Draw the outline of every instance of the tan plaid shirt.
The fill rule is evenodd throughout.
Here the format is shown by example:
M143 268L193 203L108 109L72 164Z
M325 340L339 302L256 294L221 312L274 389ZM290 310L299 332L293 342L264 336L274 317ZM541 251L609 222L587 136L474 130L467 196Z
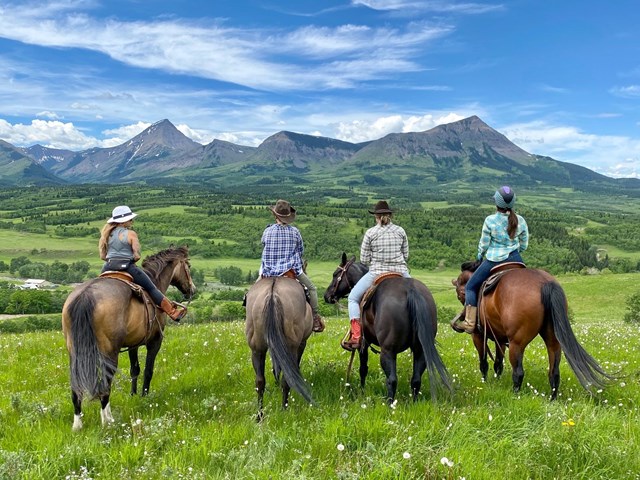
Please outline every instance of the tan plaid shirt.
M383 226L377 225L366 231L361 247L360 258L361 262L369 266L369 271L375 275L386 272L408 272L408 268L406 263L408 258L408 241L407 236L403 228L392 223Z

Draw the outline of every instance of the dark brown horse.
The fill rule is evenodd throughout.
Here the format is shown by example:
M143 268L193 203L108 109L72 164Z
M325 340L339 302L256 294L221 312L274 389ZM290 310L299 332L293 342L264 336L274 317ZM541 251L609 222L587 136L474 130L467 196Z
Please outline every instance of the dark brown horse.
M100 399L102 425L113 421L109 400L112 380L117 369L119 352L127 348L130 360L131 394L137 394L137 381L140 370L138 348L145 344L147 350L142 395L147 395L153 372L155 360L162 343L165 317L145 293L144 299L134 293L129 284L115 278L101 277L86 282L75 288L64 304L62 315L62 325L70 360L71 395L74 408L73 430L82 429L81 408L83 397ZM167 249L145 259L141 265L160 291L164 293L171 284L189 298L196 292L191 278L187 247Z
M496 287L485 295L479 295L478 320L476 330L472 335L474 344L478 352L482 376L486 380L488 369L487 354L489 353L487 339L494 340L496 347L494 370L497 376L502 374L505 348L509 348L509 358L512 368L513 391L519 392L524 378L523 359L525 348L537 335L541 336L547 348L549 363L548 377L551 388L551 401L557 397L560 380L559 362L563 351L569 364L582 386L589 391L594 387L602 387L613 377L606 373L578 342L569 322L567 300L562 288L552 275L542 270L527 268L515 268L504 272ZM459 299L464 305L465 297L465 286L480 263L475 261L462 264L461 272L457 279L452 281Z
M413 352L413 374L411 380L412 400L417 400L420 391L422 374L428 369L432 399L435 395L438 382L451 391L451 386L447 370L438 353L435 340L437 329L437 309L431 293L423 283L413 278L405 278L391 277L381 282L365 308L363 314L363 344L359 352L361 385L363 389L368 371L368 345L376 345L380 347L380 360L381 366L386 375L387 399L389 403L394 401L397 388L397 379L396 362L398 354L408 349ZM368 271L366 266L352 258L348 260L344 252L340 264L334 273L332 281L324 295L326 303L336 303L339 299L347 296L355 285Z
M311 393L301 374L299 366L308 339L312 332L313 321L311 309L302 286L297 280L285 276L261 278L248 290L246 297L246 324L245 329L247 341L252 353L252 362L256 377L255 383L258 396L258 422L263 418L263 398L265 387L265 365L267 350L271 355L273 372L277 383L281 382L282 392L282 407L287 408L290 387L302 395L305 400L312 403Z

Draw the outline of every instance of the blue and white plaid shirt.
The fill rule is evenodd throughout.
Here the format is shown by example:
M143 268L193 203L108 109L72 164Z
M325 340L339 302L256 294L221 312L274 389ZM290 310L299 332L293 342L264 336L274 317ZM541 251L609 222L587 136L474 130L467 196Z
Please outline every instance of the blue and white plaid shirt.
M520 252L524 251L528 248L529 236L528 227L526 222L522 216L517 215L518 221L518 225L515 236L512 240L507 232L509 214L505 213L497 212L494 214L486 217L483 225L482 232L478 247L477 259L481 260L486 253L486 259L493 262L499 262L505 260L512 251L516 250Z
M299 231L296 227L289 225L284 225L275 223L266 227L262 235L262 241L263 247L261 267L261 274L266 277L280 276L292 268L297 276L303 272L303 268L302 257L304 250L303 240Z

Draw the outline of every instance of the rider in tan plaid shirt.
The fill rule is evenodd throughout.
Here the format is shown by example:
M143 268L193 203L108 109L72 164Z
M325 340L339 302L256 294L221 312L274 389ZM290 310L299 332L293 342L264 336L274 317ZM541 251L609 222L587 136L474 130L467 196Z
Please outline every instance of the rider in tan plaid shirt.
M409 249L407 236L403 228L392 223L391 218L393 212L386 201L379 201L370 213L375 215L376 225L366 231L361 247L360 261L369 267L369 271L358 281L351 291L348 298L348 305L351 329L349 339L340 344L347 350L352 351L360 348L361 341L360 308L360 302L364 294L373 283L378 275L387 272L397 272L406 277L410 277L407 262Z

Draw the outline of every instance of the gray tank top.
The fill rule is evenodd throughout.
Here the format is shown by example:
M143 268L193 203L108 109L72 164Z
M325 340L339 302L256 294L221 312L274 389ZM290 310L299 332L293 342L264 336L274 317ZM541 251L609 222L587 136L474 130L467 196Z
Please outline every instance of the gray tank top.
M107 259L128 259L132 260L134 256L132 248L128 241L128 229L121 227L116 227L111 234L108 242Z

